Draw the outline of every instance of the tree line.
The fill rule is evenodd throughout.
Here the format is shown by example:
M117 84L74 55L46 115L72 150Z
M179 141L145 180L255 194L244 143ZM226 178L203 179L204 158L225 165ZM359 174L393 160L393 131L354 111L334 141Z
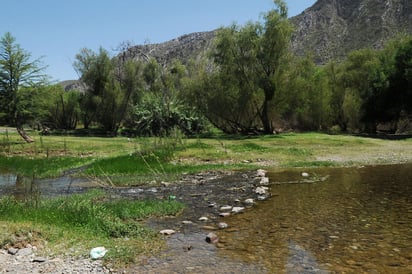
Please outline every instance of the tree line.
M109 135L116 136L120 130L139 136L167 135L176 129L188 135L201 133L212 126L230 134L271 133L290 129L297 130L376 133L378 125L384 123L389 124L388 133L403 131L402 127L409 121L412 109L412 36L402 35L389 42L380 51L370 48L353 51L343 60L333 60L324 65L316 65L309 52L305 57L294 56L289 48L293 29L288 19L286 4L280 0L275 0L275 8L265 13L260 21L220 28L213 46L205 58L190 61L184 64L176 60L170 64L160 64L153 58L138 60L126 55L127 49L113 57L102 47L96 52L84 48L76 55L74 66L84 87L81 91L64 91L62 86L47 84L39 58L31 61L31 55L20 47L10 33L6 33L0 40L0 124L15 126L22 131L23 124L67 130L97 128Z

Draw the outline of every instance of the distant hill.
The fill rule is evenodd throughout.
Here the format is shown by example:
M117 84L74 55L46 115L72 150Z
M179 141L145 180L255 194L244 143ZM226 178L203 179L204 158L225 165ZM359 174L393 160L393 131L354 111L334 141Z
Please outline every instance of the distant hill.
M298 15L289 19L295 28L291 43L292 49L296 54L302 56L311 51L317 63L324 63L333 58L343 59L350 51L367 47L380 48L390 39L402 32L412 34L412 0L318 0L314 5ZM173 59L178 59L185 63L190 59L195 59L205 55L211 46L216 35L216 30L187 34L163 43L132 46L124 53L126 58L133 58L143 60L153 57L161 64L169 64ZM79 86L69 82L66 89Z

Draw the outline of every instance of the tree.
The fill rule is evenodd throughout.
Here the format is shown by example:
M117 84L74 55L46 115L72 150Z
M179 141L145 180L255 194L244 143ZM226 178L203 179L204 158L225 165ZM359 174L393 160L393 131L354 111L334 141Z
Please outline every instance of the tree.
M371 49L364 49L351 52L343 64L343 70L340 76L340 84L345 89L344 104L346 111L344 111L346 121L352 124L351 131L365 130L371 133L375 133L379 116L382 110L378 108L377 99L382 91L387 87L387 77L382 70L382 63L377 52ZM361 124L354 122L360 118L363 128L360 128ZM352 128L356 124L357 128Z
M409 114L412 112L412 37L410 36L400 43L397 50L396 54L394 58L394 69L390 77L390 92L387 97L390 97L392 100L394 105L396 110L394 113L397 119L400 117L402 111L403 111Z
M74 66L78 72L82 81L86 86L86 92L80 97L80 103L82 114L83 125L87 129L93 122L98 124L102 129L113 136L117 135L120 126L130 106L130 102L138 97L137 95L141 87L142 67L139 62L132 60L127 60L120 58L110 58L109 53L100 47L98 54L88 49L83 49L80 53L76 55L76 60Z
M284 64L287 63L287 58L289 51L289 45L292 29L287 17L287 6L282 0L274 0L276 8L263 15L264 23L249 23L242 27L234 25L230 28L223 28L218 33L213 54L214 60L218 68L218 77L220 92L215 94L215 100L211 99L211 103L215 103L219 100L226 100L231 104L232 111L236 111L236 115L242 115L237 117L231 117L228 123L233 123L235 127L240 127L246 130L245 125L256 124L256 117L259 121L264 133L269 134L273 132L273 126L271 118L270 102L274 99L278 89L279 79L283 73ZM218 118L226 119L224 113Z
M23 98L20 93L23 88L25 89L42 84L46 81L46 77L43 73L45 66L42 66L41 59L31 60L31 54L22 49L19 44L16 43L16 39L8 32L0 39L0 92L4 101L8 107L5 110L7 118L6 119L7 122L14 125L19 133L26 142L31 142L35 141L31 137L27 135L23 128L25 122L23 113L24 109L22 103Z

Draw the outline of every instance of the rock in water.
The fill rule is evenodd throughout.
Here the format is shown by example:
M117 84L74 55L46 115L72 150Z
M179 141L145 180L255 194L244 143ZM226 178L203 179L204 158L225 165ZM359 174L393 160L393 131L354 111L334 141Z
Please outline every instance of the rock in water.
M176 231L171 229L164 229L166 230L161 230L160 233L164 235L171 235L176 233Z
M266 171L262 169L258 169L260 170L257 170L256 177L265 177L266 175Z
M223 222L219 222L221 223L218 223L218 228L223 229L224 229L228 227L228 224Z
M236 213L234 214L242 212L245 208L243 207L233 207L232 212L232 213Z
M209 233L206 237L206 242L214 244L218 243L219 240L217 235L214 233L213 232Z

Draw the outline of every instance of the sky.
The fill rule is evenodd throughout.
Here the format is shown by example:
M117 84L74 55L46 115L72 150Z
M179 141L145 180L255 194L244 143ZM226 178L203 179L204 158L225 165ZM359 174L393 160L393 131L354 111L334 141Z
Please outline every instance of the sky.
M113 54L121 42L129 41L135 44L158 43L167 41L188 33L213 30L223 26L229 26L234 23L241 25L249 21L258 21L262 13L268 11L274 7L273 0L123 0L0 0L1 13L0 20L0 37L9 31L20 46L32 55L32 59L41 58L43 63L47 66L45 73L50 76L53 81L59 81L79 78L72 65L75 59L75 55L83 48L88 48L97 51L101 46ZM297 15L314 4L317 0L286 0L289 10L289 16Z

